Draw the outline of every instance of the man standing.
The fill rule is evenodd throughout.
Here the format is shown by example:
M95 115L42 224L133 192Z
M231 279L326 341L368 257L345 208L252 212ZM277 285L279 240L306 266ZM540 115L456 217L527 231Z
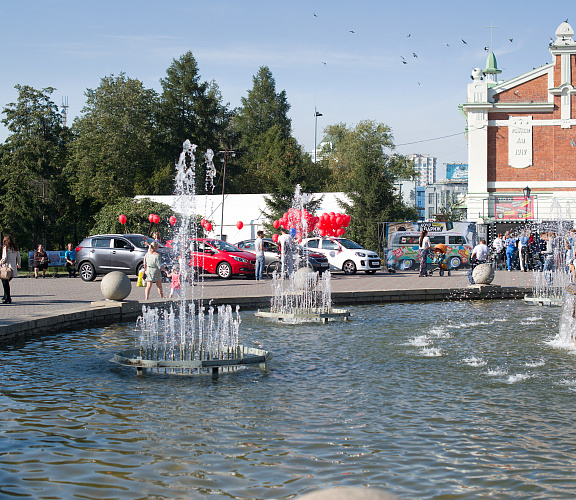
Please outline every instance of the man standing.
M281 229L281 235L278 239L278 242L281 248L281 253L282 275L283 277L291 275L293 270L292 242L292 238L287 229L283 227Z
M494 249L496 254L495 259L496 257L496 269L498 269L498 265L500 261L505 265L505 257L504 244L502 238L502 234L498 234L496 238L493 240L492 245Z
M485 263L487 258L489 254L489 250L484 239L482 239L478 245L476 245L472 251L470 258L471 267L467 274L470 284L473 285L475 284L472 274L475 267L480 264Z
M255 274L255 279L258 281L263 279L263 271L265 263L265 260L263 244L263 236L264 234L262 230L258 230L257 233L257 238L255 241L255 253L256 257Z
M526 272L528 269L528 255L529 237L529 233L523 232L519 239L519 253L520 267L521 271Z

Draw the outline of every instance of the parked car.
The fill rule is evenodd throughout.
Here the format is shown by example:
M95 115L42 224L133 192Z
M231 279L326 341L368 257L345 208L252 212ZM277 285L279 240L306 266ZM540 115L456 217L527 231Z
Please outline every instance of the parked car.
M236 246L221 240L208 238L191 239L190 250L190 266L198 272L214 274L224 279L230 279L234 275L242 275L250 277L254 277L255 273L255 255L251 253L245 252Z
M323 254L306 249L300 245L295 245L298 257L297 267L309 267L314 271L321 273L329 269L329 264L328 260ZM274 271L279 272L281 268L280 249L278 244L274 243L272 239L264 238L263 241L265 261L265 273L271 277ZM235 245L245 251L255 253L255 239L243 240Z
M358 244L345 238L329 237L331 238L309 238L302 241L303 246L311 251L324 254L327 258L330 264L330 268L336 270L341 270L348 274L355 274L358 270L362 270L368 274L372 274L381 269L381 260L375 252L365 249Z
M398 268L402 270L406 270L414 268L418 266L418 253L420 233L413 231L397 231L391 235L388 247L387 260L387 265L389 269L393 269ZM471 243L464 234L453 232L441 232L437 233L429 233L430 241L432 247L437 244L443 244L447 247L446 260L449 269L457 269L463 264L467 264L473 247ZM434 256L431 252L428 258L428 263L431 263Z
M137 275L143 266L144 257L148 249L148 245L155 240L149 237L139 234L106 234L90 236L84 239L76 249L77 270L83 281L92 281L100 274L105 274L112 271L120 271L126 274ZM172 260L172 252L159 243L158 252L161 256L161 260L165 265Z

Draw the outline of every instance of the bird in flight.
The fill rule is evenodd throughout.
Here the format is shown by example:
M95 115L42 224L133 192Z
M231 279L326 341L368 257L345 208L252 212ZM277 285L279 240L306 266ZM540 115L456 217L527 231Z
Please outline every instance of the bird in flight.
M467 43L463 38L462 40L463 44L467 44Z
M510 38L509 41L512 42L513 42L513 38Z
M327 63L326 62L322 62L322 63L325 67Z
M489 51L489 47L484 47L485 52L486 51Z
M409 64L407 62L403 60L402 63L405 64Z
M419 82L417 82L420 87L421 83Z
M418 58L417 54L413 52L413 56L414 58Z
M318 17L314 12L313 15L314 17Z
M411 37L411 36L410 32L407 36L407 37Z
M349 32L354 34L355 32L352 30L349 31Z
M444 43L448 48L449 46L449 44L445 42Z

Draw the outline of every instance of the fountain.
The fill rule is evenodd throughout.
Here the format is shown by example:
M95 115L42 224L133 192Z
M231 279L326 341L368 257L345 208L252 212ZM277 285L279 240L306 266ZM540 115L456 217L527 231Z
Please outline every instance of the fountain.
M331 319L341 319L346 320L349 316L349 311L344 309L337 309L332 307L331 287L331 275L329 271L324 272L322 276L305 265L306 259L295 259L294 272L287 274L273 272L271 286L272 290L271 305L270 310L258 310L255 314L256 316L294 322L327 322ZM305 206L310 200L310 195L302 193L300 185L297 184L290 213L290 231L292 236L300 240L310 232L308 225L308 219L305 215Z
M179 214L177 229L173 245L175 253L174 259L178 264L183 280L179 301L166 309L160 309L143 307L142 315L137 321L139 332L135 347L116 354L110 361L126 366L136 367L139 375L146 369L175 374L190 374L211 373L215 377L220 372L230 372L251 364L258 364L264 371L269 353L262 349L239 345L239 329L241 321L238 306L234 314L230 305L214 306L204 306L202 279L193 272L194 265L187 257L189 241L197 236L197 227L195 197L195 145L186 140L176 166L174 211ZM206 155L208 177L215 174L212 161L213 154L210 149ZM195 297L195 285L199 285L199 297Z
M563 306L565 293L567 288L572 282L570 273L566 270L566 249L565 245L567 234L565 220L571 220L571 207L569 201L566 208L566 217L563 217L561 205L555 197L551 203L550 211L554 216L554 223L538 226L531 230L541 232L546 230L555 235L552 242L552 265L550 269L538 270L533 271L533 283L531 295L526 295L524 299L526 303L535 305L546 306L554 306L559 307Z

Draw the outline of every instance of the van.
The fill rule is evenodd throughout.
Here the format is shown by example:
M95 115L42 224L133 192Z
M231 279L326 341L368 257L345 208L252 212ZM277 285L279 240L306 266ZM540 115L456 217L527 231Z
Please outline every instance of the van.
M387 265L389 269L397 269L406 270L418 267L419 263L418 256L419 241L420 233L408 231L396 231L390 237L387 255ZM449 232L439 232L437 233L428 233L432 248L437 244L445 244L448 250L446 256L446 263L449 269L456 269L469 262L469 257L472 251L472 247L471 243L463 233ZM434 256L430 252L428 262L431 263Z

